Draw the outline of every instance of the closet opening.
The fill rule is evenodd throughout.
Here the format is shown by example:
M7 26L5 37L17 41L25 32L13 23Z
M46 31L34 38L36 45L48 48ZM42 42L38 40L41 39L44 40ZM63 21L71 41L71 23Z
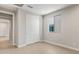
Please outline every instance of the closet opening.
M0 49L3 49L14 48L14 44L13 33L14 32L13 29L14 29L13 26L13 15L1 12L0 13Z

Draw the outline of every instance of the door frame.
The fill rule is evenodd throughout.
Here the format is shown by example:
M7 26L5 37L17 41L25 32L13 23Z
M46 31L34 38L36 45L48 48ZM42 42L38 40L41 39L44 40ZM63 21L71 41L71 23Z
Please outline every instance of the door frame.
M12 35L11 33L9 34L13 37L12 38L11 44L14 45L15 45L14 38L14 14L15 13L11 12L0 10L1 13L9 14L12 15L12 20L11 18L12 22L12 26L11 24L12 28Z

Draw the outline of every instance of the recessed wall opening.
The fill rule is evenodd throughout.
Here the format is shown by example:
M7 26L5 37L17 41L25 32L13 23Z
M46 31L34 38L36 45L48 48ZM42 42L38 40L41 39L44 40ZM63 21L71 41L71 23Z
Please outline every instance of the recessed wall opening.
M13 43L13 19L12 18L13 16L9 14L3 13L0 12L0 49L2 49L13 48L14 47L12 41Z

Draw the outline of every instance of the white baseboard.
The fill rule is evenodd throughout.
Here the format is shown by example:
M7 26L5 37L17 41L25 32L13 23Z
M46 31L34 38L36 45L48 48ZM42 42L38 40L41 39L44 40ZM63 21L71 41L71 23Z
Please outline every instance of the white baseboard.
M79 49L77 48L70 47L62 44L52 42L45 40L44 42L54 45L66 48L71 50L78 51L79 53Z
M39 42L44 42L54 45L66 48L71 50L78 51L79 53L79 49L77 48L75 48L68 46L62 44L51 42L52 41L42 40L44 41L39 41L33 42L29 44L25 43L27 44L18 45L17 47L19 48L22 47L33 44Z
M22 44L17 46L18 48L22 47L33 44L41 41L34 41L36 42L32 42L28 44L26 43L27 44Z
M26 46L28 44L20 44L22 45L18 45L17 48L20 48Z

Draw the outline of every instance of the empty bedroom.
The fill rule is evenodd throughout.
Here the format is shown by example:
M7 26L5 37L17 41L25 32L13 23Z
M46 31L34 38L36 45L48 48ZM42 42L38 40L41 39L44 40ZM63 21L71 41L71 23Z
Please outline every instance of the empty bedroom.
M0 4L0 54L78 54L79 52L79 4Z

